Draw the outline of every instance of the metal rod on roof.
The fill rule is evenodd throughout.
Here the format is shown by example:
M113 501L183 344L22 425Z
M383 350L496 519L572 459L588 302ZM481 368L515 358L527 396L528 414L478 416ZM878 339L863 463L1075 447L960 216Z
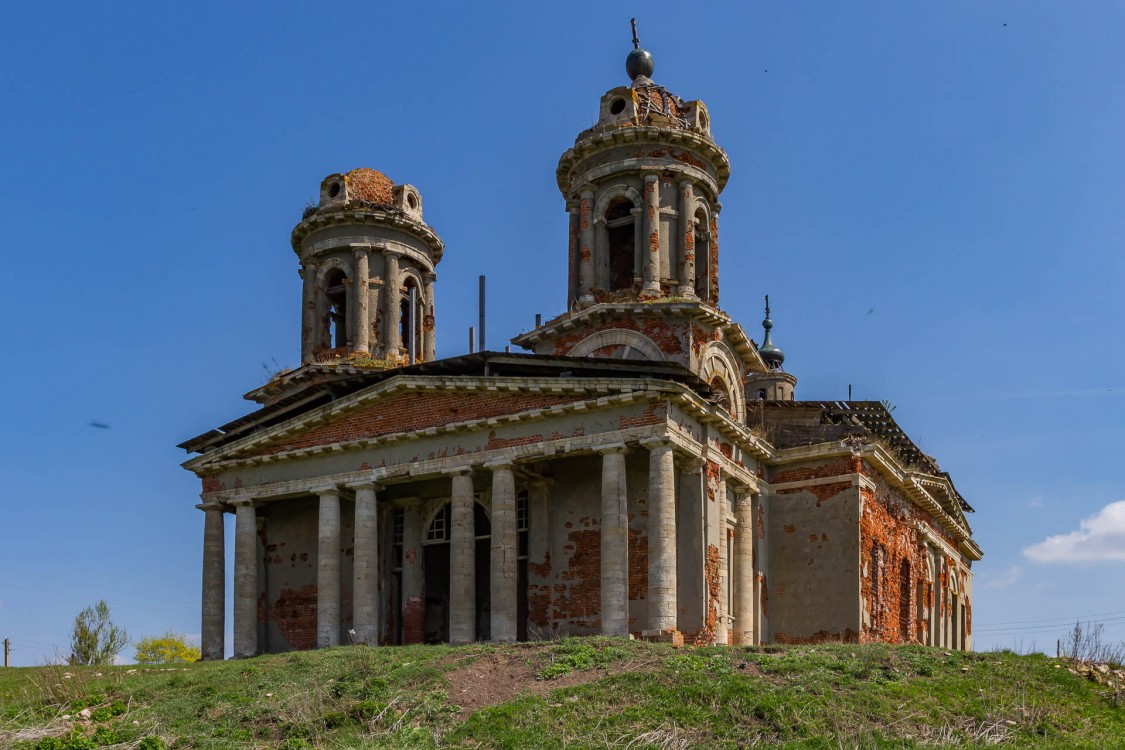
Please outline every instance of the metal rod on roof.
M479 278L479 329L478 333L479 339L479 344L478 348L482 352L486 350L485 325L486 297L486 277L482 274Z
M471 354L475 353L475 328L471 326L469 328L469 353Z
M417 337L416 333L417 325L417 288L411 284L409 292L409 302L408 323L409 327L408 336L408 360L411 365L416 364L417 354Z
M535 316L535 327L537 328L541 327L542 323L542 316L539 312Z
M848 386L848 400L851 401L852 399L852 386L850 383Z

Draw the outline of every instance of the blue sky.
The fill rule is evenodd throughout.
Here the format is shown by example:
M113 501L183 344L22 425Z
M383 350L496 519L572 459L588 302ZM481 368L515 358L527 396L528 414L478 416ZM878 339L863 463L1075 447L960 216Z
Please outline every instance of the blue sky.
M566 302L566 214L553 180L558 157L595 118L601 93L623 83L631 15L656 60L655 79L683 97L704 99L734 168L720 216L722 306L757 337L763 293L772 296L776 336L803 398L889 399L907 432L941 463L977 512L970 519L987 557L975 567L975 643L1051 650L1074 617L1099 616L1110 639L1125 639L1125 504L1120 468L1125 420L1125 362L1119 328L1125 317L1125 45L1125 5L1113 2L862 2L612 3L581 10L569 3L368 3L6 4L0 26L0 218L4 239L0 278L0 387L7 396L0 458L0 636L12 638L14 665L37 664L56 645L65 650L74 613L103 596L133 637L173 630L197 635L202 528L197 479L181 469L177 443L246 412L241 395L299 358L299 281L288 233L328 173L368 165L421 189L429 222L447 243L437 286L438 356L462 354L474 318L477 274L490 278L489 347L495 349Z

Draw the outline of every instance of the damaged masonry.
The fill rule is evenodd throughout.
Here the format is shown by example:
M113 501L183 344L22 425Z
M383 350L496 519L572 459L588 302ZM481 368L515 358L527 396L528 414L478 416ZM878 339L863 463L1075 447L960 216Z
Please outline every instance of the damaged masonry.
M719 306L719 197L731 173L728 157L712 138L705 104L681 99L652 81L652 57L636 48L626 64L632 82L602 95L598 120L562 155L555 175L569 214L567 312L512 340L528 353L485 352L438 360L435 356L435 283L444 245L423 219L421 193L368 168L329 176L291 235L303 276L301 365L246 395L259 409L180 445L194 456L183 465L201 478L204 515L202 637L204 659L224 658L227 514L235 516L233 633L235 657L352 643L385 644L528 640L564 634L602 634L680 643L910 642L967 650L972 642L972 563L982 557L965 516L972 510L933 459L920 452L879 402L798 401L767 311L760 348Z

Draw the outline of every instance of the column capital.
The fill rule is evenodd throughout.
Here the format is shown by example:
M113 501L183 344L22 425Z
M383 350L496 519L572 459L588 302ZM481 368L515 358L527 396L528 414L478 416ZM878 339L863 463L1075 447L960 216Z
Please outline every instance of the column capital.
M244 507L256 507L259 503L255 498L240 498L230 500L229 504L237 508Z
M596 191L594 185L587 183L578 188L578 193L581 198L587 200L593 197Z
M655 170L650 171L642 168L643 179L645 183L656 183L659 179L660 176L659 171Z
M470 464L465 466L461 466L449 468L442 471L442 473L448 476L463 476L472 474L474 470Z
M427 271L422 274L422 278L425 283L430 284L436 282L437 278L436 272L432 271Z
M353 490L364 489L371 489L374 491L378 492L382 487L381 483L372 479L367 479L348 483L343 486Z
M196 508L203 511L216 511L225 512L225 508L224 503L217 501L210 502L206 502L195 505Z
M694 187L694 181L687 179L683 179L679 181L679 185L681 189L685 188Z
M678 458L677 462L682 471L689 474L697 474L701 472L705 464L704 460L697 456L687 455Z
M400 258L404 256L403 252L399 250L386 247L381 247L383 248L379 248L384 256L388 258L392 258L396 259Z
M352 247L354 254L358 257L361 255L366 255L370 253L373 249L368 245L360 245Z
M670 436L664 435L660 435L641 439L640 444L651 450L663 447L672 447L673 442Z
M601 454L624 453L627 451L627 445L623 442L608 444L594 447L593 450Z
M508 458L502 458L483 464L484 468L494 471L505 469L509 470L513 470L515 465L514 459Z
M334 495L338 496L340 493L340 487L335 484L325 484L323 485L317 485L310 488L310 492L319 496L330 495Z

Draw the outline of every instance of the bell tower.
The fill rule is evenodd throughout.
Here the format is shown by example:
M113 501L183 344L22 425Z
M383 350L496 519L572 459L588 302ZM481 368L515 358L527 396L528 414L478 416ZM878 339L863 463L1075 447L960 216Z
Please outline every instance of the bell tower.
M752 341L719 307L719 197L730 176L730 160L712 137L709 112L702 101L685 101L654 81L655 59L640 45L633 20L633 47L624 66L631 83L608 90L601 98L597 123L577 136L574 145L561 156L555 175L569 215L567 313L513 339L513 343L544 354L666 360L682 363L710 384L731 413L743 414L747 373L769 371Z
M302 323L302 364L348 361L391 367L435 358L434 282L444 246L434 231L423 220L421 195L415 187L409 184L397 185L379 171L363 168L329 176L322 180L318 204L309 206L291 234L291 245L300 259L303 284Z

